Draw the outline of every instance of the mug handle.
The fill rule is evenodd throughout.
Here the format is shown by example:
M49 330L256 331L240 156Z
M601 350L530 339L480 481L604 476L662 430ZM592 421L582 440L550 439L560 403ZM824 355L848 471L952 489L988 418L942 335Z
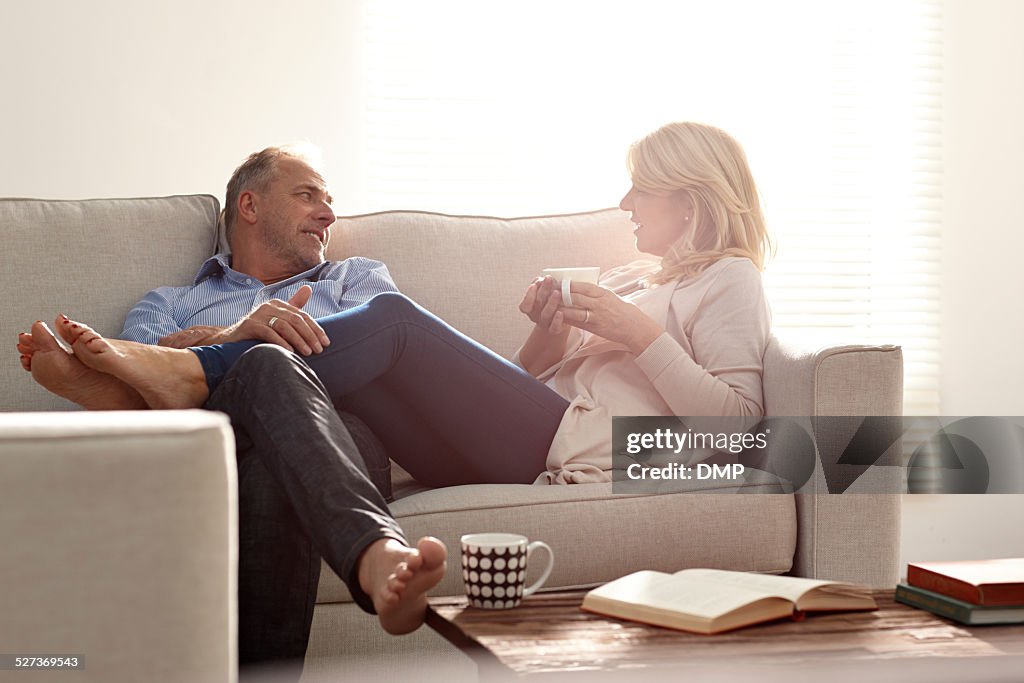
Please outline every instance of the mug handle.
M533 541L527 547L527 562L535 549L542 548L546 550L549 557L547 565L543 572L541 577L524 590L523 596L524 598L532 594L542 586L548 578L553 568L554 558L552 549L545 543L541 541Z
M563 304L570 307L573 306L571 291L571 279L564 277L561 282L561 292ZM552 559L553 561L553 554Z

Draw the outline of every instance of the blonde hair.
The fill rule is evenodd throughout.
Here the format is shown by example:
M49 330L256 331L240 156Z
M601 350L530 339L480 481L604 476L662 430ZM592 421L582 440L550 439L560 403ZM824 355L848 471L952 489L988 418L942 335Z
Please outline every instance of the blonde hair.
M732 137L718 128L693 122L667 124L634 143L628 152L627 163L632 181L638 189L657 194L683 193L693 205L691 220L694 227L671 245L663 257L660 270L649 278L649 284L660 284L697 275L721 258L735 256L748 258L762 271L774 247L766 227L756 187L743 149Z

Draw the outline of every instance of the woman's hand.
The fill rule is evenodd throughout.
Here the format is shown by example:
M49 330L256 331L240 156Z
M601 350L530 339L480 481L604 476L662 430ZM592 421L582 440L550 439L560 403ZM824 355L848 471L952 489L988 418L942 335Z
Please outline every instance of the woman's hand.
M564 315L559 308L562 302L560 293L553 278L547 276L542 278L537 278L528 288L519 306L519 310L526 315L536 325L539 330L552 335L560 335L569 330L565 324Z
M519 362L532 375L536 376L559 361L563 354L571 327L565 323L563 311L558 310L562 302L560 292L553 279L549 277L537 278L528 288L518 308L536 324L519 352Z
M614 342L621 343L628 347L634 355L639 355L665 331L662 327L633 304L625 301L608 289L592 284L573 281L570 286L572 295L573 307L559 307L563 323L582 329ZM555 292L561 300L560 293Z

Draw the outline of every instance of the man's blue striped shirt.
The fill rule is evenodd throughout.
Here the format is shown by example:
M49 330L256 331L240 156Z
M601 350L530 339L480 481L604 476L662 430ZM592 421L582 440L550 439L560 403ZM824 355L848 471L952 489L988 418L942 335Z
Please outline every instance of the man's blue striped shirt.
M203 325L225 327L233 324L262 304L272 299L289 300L302 284L310 284L314 293L302 309L316 319L360 305L379 293L398 291L385 265L372 259L354 257L339 262L328 261L286 280L269 285L232 269L229 254L218 254L204 262L190 287L161 287L151 291L129 312L121 338L149 344L157 344L161 338L192 326Z

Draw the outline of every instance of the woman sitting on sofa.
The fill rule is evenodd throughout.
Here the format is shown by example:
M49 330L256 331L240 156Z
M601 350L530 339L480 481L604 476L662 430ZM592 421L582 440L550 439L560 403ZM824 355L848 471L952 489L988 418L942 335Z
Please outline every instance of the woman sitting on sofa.
M666 125L632 145L627 160L633 184L619 204L632 218L637 249L660 260L635 262L604 274L597 285L573 282L569 307L551 278L539 279L527 288L519 309L536 324L513 365L398 293L380 294L363 305L317 321L333 342L321 353L305 358L338 406L362 418L382 440L392 458L425 485L444 486L468 483L578 483L610 480L612 415L762 415L762 358L769 338L770 316L760 276L769 242L754 182L741 146L722 130L693 122ZM170 349L102 338L88 327L61 318L57 327L83 363L133 386L152 408L200 407L235 361L258 341L181 349Z

